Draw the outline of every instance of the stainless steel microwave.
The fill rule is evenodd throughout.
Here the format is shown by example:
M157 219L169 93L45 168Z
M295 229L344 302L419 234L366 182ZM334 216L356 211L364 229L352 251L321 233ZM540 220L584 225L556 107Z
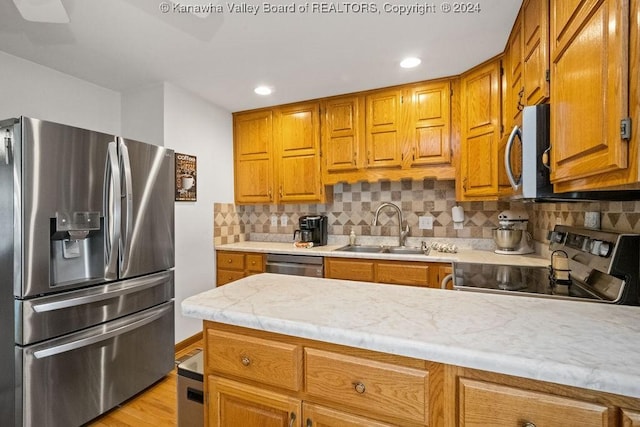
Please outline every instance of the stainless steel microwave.
M550 178L550 153L552 146L550 139L550 104L541 104L533 106L524 106L522 127L515 126L510 135L506 146L504 162L508 178L514 190L513 194L509 199L537 201L559 201L640 200L640 190L605 190L559 193L555 193ZM520 144L521 150L515 150L516 144ZM521 171L520 175L515 173L515 171Z
M506 172L514 192L514 198L535 199L548 197L553 195L553 187L550 181L549 154L550 148L549 134L550 124L550 109L548 103L532 106L526 106L523 110L523 119L521 128L516 125L509 136L505 152L505 164ZM514 156L514 146L520 144L521 156ZM517 170L521 171L520 175L515 174Z

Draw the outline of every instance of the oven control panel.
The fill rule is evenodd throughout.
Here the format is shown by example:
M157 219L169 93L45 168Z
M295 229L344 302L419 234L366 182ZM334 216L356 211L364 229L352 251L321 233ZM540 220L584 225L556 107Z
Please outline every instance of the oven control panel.
M604 272L608 272L613 261L617 241L619 237L619 233L604 231L579 228L557 225L554 230L549 236L549 247L551 251L560 250L566 252L570 260L598 270Z

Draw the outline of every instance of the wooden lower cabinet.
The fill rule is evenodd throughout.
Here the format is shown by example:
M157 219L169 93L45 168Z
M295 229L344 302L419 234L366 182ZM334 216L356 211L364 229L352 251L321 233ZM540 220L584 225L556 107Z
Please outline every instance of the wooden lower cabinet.
M207 417L208 425L212 427L245 427L249 426L272 427L296 427L301 426L301 401L296 398L262 389L235 381L210 375L206 377L209 397L207 411Z
M303 426L306 427L392 427L395 425L376 421L360 416L337 410L324 406L303 402Z
M459 417L460 425L466 427L505 426L523 426L531 427L535 426L592 427L613 426L609 423L610 415L608 406L557 396L552 394L525 390L493 383L462 378L459 382Z
M249 275L261 273L265 271L265 264L264 255L260 253L250 253L230 251L216 251L216 285L221 286Z
M424 361L335 345L205 321L205 365L206 425L214 427L278 426L317 427L395 426L416 427L438 424L430 421L431 407L437 407L437 393L433 392L428 368Z
M445 263L410 261L397 261L343 258L334 258L326 257L325 262L325 278L361 281L381 283L440 288L440 284L445 275L451 271L451 264Z
M640 427L640 411L634 411L626 409L622 409L622 418L621 427Z

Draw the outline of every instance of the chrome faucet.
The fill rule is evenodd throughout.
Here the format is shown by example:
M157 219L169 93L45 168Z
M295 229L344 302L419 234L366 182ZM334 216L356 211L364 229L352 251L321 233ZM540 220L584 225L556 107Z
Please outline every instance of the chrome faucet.
M378 225L378 217L380 212L382 208L389 207L394 208L398 216L398 241L400 247L404 247L406 238L409 233L409 228L408 224L403 232L402 225L403 220L402 213L399 207L393 203L385 202L380 205L377 209L374 216L374 220L372 225L374 226Z

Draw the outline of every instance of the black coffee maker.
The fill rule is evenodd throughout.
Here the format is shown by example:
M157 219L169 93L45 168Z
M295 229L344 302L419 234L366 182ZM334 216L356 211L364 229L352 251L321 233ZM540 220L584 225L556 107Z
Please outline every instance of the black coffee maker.
M328 228L328 218L323 215L304 215L299 218L299 229L295 230L293 237L295 241L297 235L300 235L300 242L312 242L316 246L322 246L327 244Z

